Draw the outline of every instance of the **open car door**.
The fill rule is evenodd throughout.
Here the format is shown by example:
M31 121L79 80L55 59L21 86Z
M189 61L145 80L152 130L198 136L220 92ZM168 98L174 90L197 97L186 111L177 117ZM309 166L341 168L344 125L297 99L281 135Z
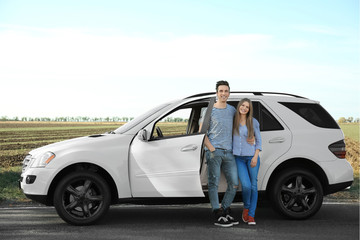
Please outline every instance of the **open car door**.
M216 98L214 98L187 103L165 114L160 118L150 124L138 133L131 144L129 156L129 162L131 189L133 197L203 197L204 195L201 184L200 175L200 169L202 164L203 154L203 144L206 131L203 129L199 133L199 121L201 112L211 104L211 109ZM208 124L210 118L210 114L206 114L203 121L203 126ZM178 119L178 123L170 122L165 122L170 120Z

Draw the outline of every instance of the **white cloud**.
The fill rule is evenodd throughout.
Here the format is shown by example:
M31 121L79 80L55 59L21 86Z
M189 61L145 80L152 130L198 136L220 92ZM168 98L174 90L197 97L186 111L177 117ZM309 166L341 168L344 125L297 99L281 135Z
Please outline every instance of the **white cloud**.
M78 77L85 76L99 77L97 75L114 76L133 76L162 77L175 74L180 77L191 76L210 76L217 75L224 71L237 72L236 68L253 60L256 53L260 51L271 37L264 35L237 35L220 37L198 36L192 36L172 39L164 41L148 38L143 38L120 36L97 36L74 31L65 30L53 31L44 32L39 36L35 36L21 32L10 32L1 34L0 47L1 53L0 62L2 69L2 74L13 74L26 73L28 77L32 75L37 78L46 78L50 75L70 75Z
M306 42L291 40L283 45L279 44L276 39L269 35L255 34L216 36L194 36L176 37L168 35L165 39L159 39L147 37L130 37L117 34L98 35L85 31L66 29L11 28L6 31L0 31L0 75L1 87L0 94L1 110L0 115L19 116L74 116L83 115L90 116L137 115L143 111L161 102L177 97L213 90L213 86L216 80L227 79L231 82L234 90L254 90L287 92L316 98L322 86L332 85L340 80L354 82L359 73L354 73L344 66L324 65L320 63L311 63L286 55L278 55L276 51L282 51L290 49L306 49ZM144 101L143 96L150 98ZM204 89L205 84L210 87Z

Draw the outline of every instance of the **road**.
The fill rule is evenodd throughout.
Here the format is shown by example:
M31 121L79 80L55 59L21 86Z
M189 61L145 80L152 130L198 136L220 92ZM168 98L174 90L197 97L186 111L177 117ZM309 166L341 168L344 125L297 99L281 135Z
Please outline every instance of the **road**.
M257 226L249 226L243 223L231 228L221 228L212 225L209 204L202 204L191 206L187 205L155 206L113 205L104 219L96 225L79 227L68 225L59 218L54 208L50 207L22 207L0 208L0 240L11 239L11 240L24 239L35 240L50 239L54 240L113 239L202 239L229 239L233 240L244 239L263 239L270 240L289 239L293 240L302 239L324 239L329 240L334 239L359 240L359 203L324 203L319 212L313 217L307 220L297 221L284 219L278 215L268 206L262 206L258 207L256 219ZM240 216L242 209L242 204L235 204L233 208L235 215Z

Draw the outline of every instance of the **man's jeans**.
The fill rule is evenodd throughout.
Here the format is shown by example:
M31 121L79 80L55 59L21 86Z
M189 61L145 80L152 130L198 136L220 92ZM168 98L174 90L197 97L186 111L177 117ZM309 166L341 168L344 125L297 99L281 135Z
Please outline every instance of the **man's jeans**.
M219 207L218 187L222 169L224 174L227 181L227 189L221 204L223 209L227 209L231 204L236 194L237 189L238 185L238 180L237 169L234 155L233 155L231 150L216 149L214 152L206 151L206 156L208 167L208 192L209 198L213 211L220 208Z
M249 156L235 156L238 172L242 188L242 196L244 204L244 208L249 209L249 216L255 217L255 212L257 204L258 196L258 190L257 186L258 180L257 178L260 165L260 158L258 157L257 165L252 168L250 164L253 157Z

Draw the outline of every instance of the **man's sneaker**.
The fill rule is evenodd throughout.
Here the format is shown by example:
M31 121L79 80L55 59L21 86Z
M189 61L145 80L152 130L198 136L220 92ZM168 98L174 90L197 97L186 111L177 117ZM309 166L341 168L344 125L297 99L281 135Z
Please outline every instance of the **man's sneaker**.
M248 217L248 225L256 225L256 223L253 217L249 216Z
M225 212L223 208L219 208L214 211L215 219L214 225L224 227L230 227L234 225L232 223L228 221L228 219L224 216Z
M220 217L215 221L214 225L224 227L232 227L233 225L232 223L228 221L225 217L222 216Z
M224 214L227 220L234 225L238 225L239 223L239 221L235 220L235 218L231 216L231 210L232 209L228 208L225 210L225 214Z
M243 222L247 223L248 221L248 215L249 209L243 209L242 218Z

